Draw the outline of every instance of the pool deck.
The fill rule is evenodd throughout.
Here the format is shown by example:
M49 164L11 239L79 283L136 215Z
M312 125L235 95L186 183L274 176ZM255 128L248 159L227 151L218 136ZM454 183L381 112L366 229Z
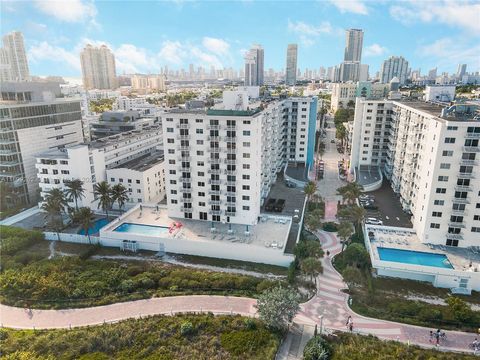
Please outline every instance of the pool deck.
M389 248L413 251L416 251L446 255L455 270L466 271L472 272L476 267L480 272L480 255L475 253L470 249L434 245L421 242L413 229L384 226L366 225L366 232L369 236L372 251L375 259L381 260L378 254L377 248Z
M225 224L216 222L214 231L211 230L212 223L208 221L182 219L169 217L166 209L151 207L142 206L142 210L138 207L133 209L102 229L102 231L112 231L123 223L131 223L147 225L171 227L173 223L182 223L181 229L165 233L164 238L182 238L191 240L212 241L220 241L236 243L243 243L255 246L270 247L276 251L284 249L292 222L291 217L283 216L276 216L265 214L261 216L261 221L256 225L248 227L250 234L246 234L246 225L231 224L231 229L229 232L229 224Z

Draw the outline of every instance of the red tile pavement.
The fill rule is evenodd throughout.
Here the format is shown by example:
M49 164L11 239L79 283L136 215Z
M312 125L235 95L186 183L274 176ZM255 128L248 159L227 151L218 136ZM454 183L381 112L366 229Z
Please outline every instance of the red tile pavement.
M239 314L249 316L256 316L255 299L238 297L210 296L194 295L147 299L88 308L57 310L30 310L0 305L0 324L4 327L27 329L42 329L75 327L119 321L124 319L157 314L172 315L176 313L195 312L211 312L215 314ZM341 245L335 234L319 231L318 234L324 250L329 250L330 256L322 259L324 273L318 277L317 282L319 286L316 296L309 301L301 305L301 309L294 322L308 324L321 324L320 318L323 314L323 324L325 328L334 330L347 331L345 323L348 316L352 316L354 327L354 332L375 335L383 339L392 339L428 347L434 347L429 342L429 333L431 329L364 317L353 312L348 306L348 295L341 291L346 288L341 277L332 266L330 257L341 251ZM448 340L443 340L440 347L445 350L468 351L468 345L475 339L475 334L452 331L446 331Z

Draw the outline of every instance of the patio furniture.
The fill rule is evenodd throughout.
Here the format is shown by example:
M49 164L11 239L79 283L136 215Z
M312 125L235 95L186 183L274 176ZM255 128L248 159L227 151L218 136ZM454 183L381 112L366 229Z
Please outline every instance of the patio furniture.
M265 247L270 247L270 242L267 241L263 244L265 244Z

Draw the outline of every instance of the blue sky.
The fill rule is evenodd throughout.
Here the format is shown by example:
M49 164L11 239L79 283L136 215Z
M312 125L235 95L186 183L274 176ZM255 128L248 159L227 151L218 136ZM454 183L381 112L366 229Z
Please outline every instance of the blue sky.
M371 74L378 70L382 61L392 55L402 55L409 61L412 68L421 68L423 74L431 68L438 67L439 71L456 71L457 63L468 63L467 71L480 71L480 1L459 0L419 1L364 1L360 0L286 1L95 1L86 0L42 1L1 1L2 33L17 29L24 33L31 71L35 75L59 75L71 77L80 76L79 50L87 43L106 43L114 51L117 62L117 72L157 72L165 65L172 69L194 65L241 68L243 61L243 53L253 43L261 43L265 49L265 68L282 69L285 65L287 43L299 43L298 65L301 69L335 65L342 61L345 41L344 29L349 28L362 28L365 32L362 62L369 64Z

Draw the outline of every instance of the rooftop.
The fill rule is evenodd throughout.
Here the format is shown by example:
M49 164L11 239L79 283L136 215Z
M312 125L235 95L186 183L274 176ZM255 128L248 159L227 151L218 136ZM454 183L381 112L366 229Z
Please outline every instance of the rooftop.
M113 135L101 138L91 142L88 144L91 148L96 149L107 147L107 146L139 136L139 134L146 133L150 131L161 130L161 125L153 125L144 128L141 130L133 130L116 134L117 135Z
M138 158L133 159L127 162L114 167L113 169L118 169L122 168L142 172L149 169L159 163L164 161L164 151L157 151L155 152L146 154Z
M403 99L394 101L396 103L402 104L427 113L436 117L451 121L480 121L479 107L473 104L459 103L449 104L451 103L427 102L416 100ZM444 116L442 116L442 110L451 108L453 110L454 107L456 111L445 112Z

